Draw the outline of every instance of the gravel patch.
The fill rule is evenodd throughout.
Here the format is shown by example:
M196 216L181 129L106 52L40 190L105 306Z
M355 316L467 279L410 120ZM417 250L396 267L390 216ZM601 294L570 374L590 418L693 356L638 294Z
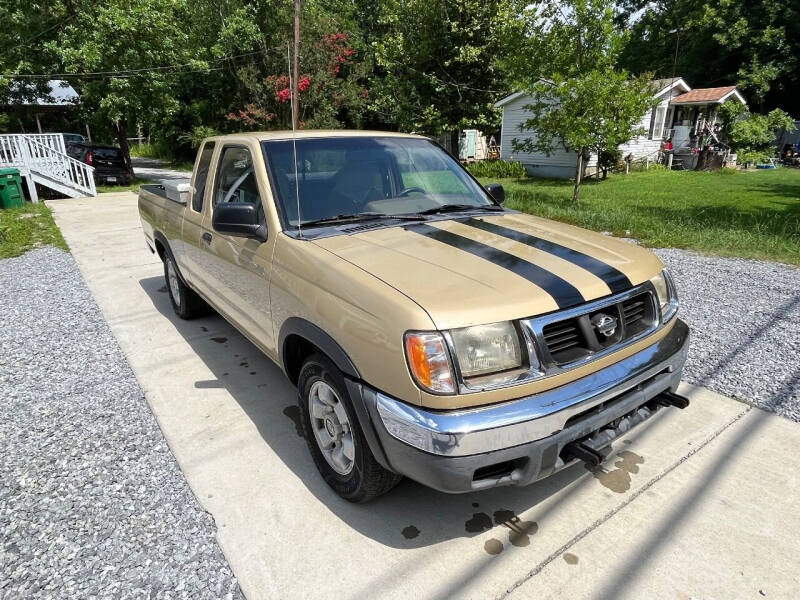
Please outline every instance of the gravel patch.
M0 598L243 598L240 589L216 541L214 520L197 502L166 443L123 354L69 254L51 247L0 262L0 287L3 291L0 317Z
M681 304L679 314L692 328L689 357L684 372L685 380L777 413L795 421L800 421L800 268L768 262L703 256L690 252L673 249L661 249L655 251L669 267L677 284Z

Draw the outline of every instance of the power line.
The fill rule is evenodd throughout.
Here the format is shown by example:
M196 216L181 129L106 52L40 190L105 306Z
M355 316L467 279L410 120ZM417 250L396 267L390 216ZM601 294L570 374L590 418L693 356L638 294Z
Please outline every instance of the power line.
M212 67L197 69L197 62L191 63L147 67L136 69L125 69L93 72L34 74L20 74L6 73L0 74L0 77L19 79L65 79L75 77L115 77L122 78L148 72L165 71L178 69L182 69L186 67L195 67L194 71L174 71L177 73L185 73L204 72L217 69ZM267 53L267 49L235 55L224 56L207 62L217 63L244 57Z
M485 89L448 81L442 79L436 76L414 68L408 65L385 57L381 57L381 62L386 62L409 70L429 79L433 80L441 84L453 87L459 89L463 89L493 94L505 94L508 92L501 90Z

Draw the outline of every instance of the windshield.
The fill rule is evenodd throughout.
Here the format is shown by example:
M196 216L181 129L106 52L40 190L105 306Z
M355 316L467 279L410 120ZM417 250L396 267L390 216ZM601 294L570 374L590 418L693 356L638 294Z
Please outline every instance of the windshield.
M297 183L293 161L293 145L291 140L265 141L263 146L272 184L286 222L290 226L338 216L368 213L391 215L412 214L454 204L481 207L493 205L485 191L465 171L458 162L429 140L393 137L343 137L339 138L298 139L296 143L297 161ZM300 216L298 220L297 193L299 189Z

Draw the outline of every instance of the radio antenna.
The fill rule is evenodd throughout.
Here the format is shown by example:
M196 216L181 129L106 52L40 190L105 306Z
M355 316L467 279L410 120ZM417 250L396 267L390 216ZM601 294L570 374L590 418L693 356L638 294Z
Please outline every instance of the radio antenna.
M299 179L297 163L296 134L295 98L291 98L292 139L296 198L298 237L302 238L300 205L299 190ZM291 44L287 41L287 63L289 75L290 88L293 95L295 88L292 73Z

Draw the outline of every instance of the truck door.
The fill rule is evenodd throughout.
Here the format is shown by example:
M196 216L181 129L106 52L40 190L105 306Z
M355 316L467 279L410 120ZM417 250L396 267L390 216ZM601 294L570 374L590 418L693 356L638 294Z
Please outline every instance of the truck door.
M256 204L261 220L266 224L264 201L267 186L266 175L260 161L254 165L253 149L243 144L226 144L220 149L212 187L208 196L210 206L204 213L201 238L201 268L207 281L208 289L207 295L217 308L237 324L245 334L270 354L274 353L275 344L270 311L269 285L272 251L278 232L268 230L268 238L266 242L219 233L212 229L213 210L218 204L232 202Z
M182 273L190 282L193 287L203 295L208 295L209 285L206 274L199 266L202 262L201 253L205 252L202 236L204 232L203 228L204 210L210 196L207 192L211 180L209 174L216 145L215 141L206 141L200 150L194 170L192 181L191 201L184 213L181 236L182 242L182 250L176 258L179 267Z

